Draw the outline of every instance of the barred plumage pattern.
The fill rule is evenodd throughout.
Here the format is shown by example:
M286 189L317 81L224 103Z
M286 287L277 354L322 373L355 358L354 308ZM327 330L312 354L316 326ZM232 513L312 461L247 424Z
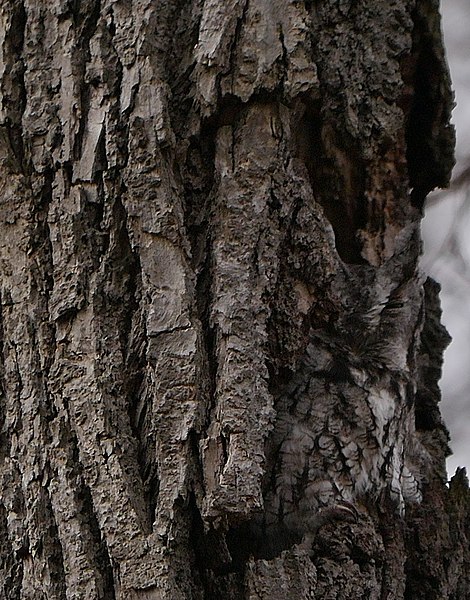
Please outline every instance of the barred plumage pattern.
M414 465L416 454L421 451L414 427L414 354L421 326L422 300L421 286L416 283L385 290L376 280L376 287L364 292L357 305L336 324L335 332L311 329L309 343L300 365L280 396L276 405L277 419L270 443L269 470L272 476L265 495L265 522L268 528L281 521L294 530L300 522L306 523L306 516L345 501L358 505L366 497L373 500L387 492L396 506L397 514L404 515L406 502L419 502L421 498L419 469ZM399 296L408 295L408 303L402 303Z

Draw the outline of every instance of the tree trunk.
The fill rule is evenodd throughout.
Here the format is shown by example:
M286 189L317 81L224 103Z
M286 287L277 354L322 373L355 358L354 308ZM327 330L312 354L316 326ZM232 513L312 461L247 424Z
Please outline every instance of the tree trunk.
M127 599L462 599L470 597L468 537L470 498L463 471L446 487L447 434L438 410L441 354L449 338L439 323L438 286L419 272L421 209L427 192L447 182L452 164L453 132L448 123L452 100L440 35L438 0L315 0L3 0L1 5L0 222L1 313L0 570L2 599Z

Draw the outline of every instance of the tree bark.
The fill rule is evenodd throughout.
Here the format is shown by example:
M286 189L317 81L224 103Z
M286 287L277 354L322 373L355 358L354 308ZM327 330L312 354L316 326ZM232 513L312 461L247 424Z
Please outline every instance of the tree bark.
M420 221L426 193L447 183L453 161L452 96L441 40L437 0L322 1L278 0L3 0L1 5L0 220L1 317L0 596L7 599L332 599L463 599L470 596L468 537L470 498L464 471L446 485L447 434L438 409L441 356L449 338L439 322L438 286L419 273Z

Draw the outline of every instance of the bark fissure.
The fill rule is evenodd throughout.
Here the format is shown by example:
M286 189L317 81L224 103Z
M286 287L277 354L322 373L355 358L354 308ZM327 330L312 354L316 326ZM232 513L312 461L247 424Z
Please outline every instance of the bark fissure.
M84 6L80 1L72 10L72 16L76 31L78 46L75 50L76 61L73 66L75 69L74 75L77 79L79 83L79 101L78 105L79 117L79 125L74 140L73 157L77 161L81 158L83 147L83 141L89 115L90 103L90 81L86 81L86 74L87 64L91 61L90 42L97 29L101 11L101 0L92 0L84 3Z
M24 77L25 66L22 54L24 45L26 20L26 12L23 2L18 2L13 5L10 21L6 29L4 42L5 46L5 55L9 61L8 78L4 85L2 97L2 120L1 127L3 142L3 149L6 153L6 159L14 172L23 173L29 172L25 163L24 141L22 123L22 117L26 104L26 91Z
M305 111L300 120L298 127L297 153L306 166L310 179L314 198L322 206L335 234L335 244L340 257L347 263L362 263L360 240L357 235L366 225L366 217L364 205L365 181L365 168L354 146L348 145L346 140L342 140L340 144L334 139L335 134L328 130L328 125L323 127L320 103L306 100Z

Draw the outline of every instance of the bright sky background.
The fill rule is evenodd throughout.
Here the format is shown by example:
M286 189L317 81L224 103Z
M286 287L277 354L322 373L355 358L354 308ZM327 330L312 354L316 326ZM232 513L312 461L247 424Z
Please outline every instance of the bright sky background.
M423 223L423 235L425 243L423 266L442 286L441 298L443 310L443 321L454 340L445 353L443 377L441 383L443 398L441 407L445 421L451 433L451 446L454 453L448 460L448 472L451 477L458 466L465 466L470 474L470 230L470 181L460 190L439 195L438 199L431 198L426 209L426 216ZM441 0L442 23L447 54L455 93L456 107L453 112L453 120L457 133L456 164L454 176L470 165L470 0Z

